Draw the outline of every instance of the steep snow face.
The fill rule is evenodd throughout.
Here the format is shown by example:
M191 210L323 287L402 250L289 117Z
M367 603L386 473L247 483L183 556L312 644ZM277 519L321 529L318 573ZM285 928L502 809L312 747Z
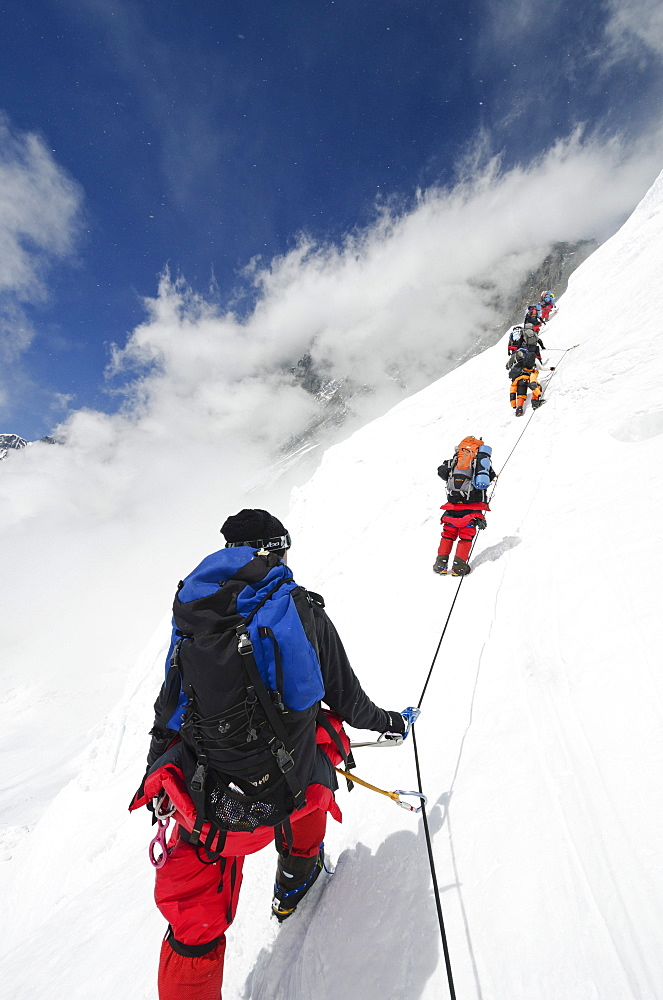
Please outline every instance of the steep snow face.
M660 1000L663 979L662 724L659 569L663 555L658 498L663 487L663 393L660 382L661 338L639 309L646 289L657 287L663 260L663 179L659 179L627 224L577 271L543 337L555 371L542 409L517 421L509 408L505 340L407 401L327 453L315 477L296 494L287 524L295 540L289 562L301 584L322 592L367 692L388 710L417 702L457 590L461 586L425 696L417 736L457 995L478 1000ZM152 832L147 815L126 819L123 810L141 776L148 729L168 637L167 615L131 671L125 692L79 754L63 762L22 719L23 702L9 707L17 738L4 767L15 785L3 831L3 982L9 996L43 998L154 998L157 953L163 926L151 903L151 873L145 849ZM248 860L237 920L229 934L224 1000L440 999L447 989L421 822L383 797L361 789L339 795L345 823L330 823L326 846L336 874L321 878L299 913L279 930L268 920L274 857L268 850ZM483 436L492 446L498 479L485 532L479 535L472 559L473 574L462 582L433 575L443 489L435 470L467 433ZM358 774L387 789L416 787L411 744L398 749L357 751ZM72 779L41 806L20 783L25 762L40 757L55 786Z

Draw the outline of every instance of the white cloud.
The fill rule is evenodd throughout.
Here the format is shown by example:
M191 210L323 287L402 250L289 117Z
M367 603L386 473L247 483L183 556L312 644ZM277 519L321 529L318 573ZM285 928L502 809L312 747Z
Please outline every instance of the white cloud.
M123 469L111 491L101 477L102 509L115 512L133 501L122 485L138 480L150 511L150 476L161 486L164 456L177 454L180 473L202 491L209 482L221 493L228 488L228 467L233 467L233 495L240 495L248 477L279 460L281 445L299 434L319 413L313 400L293 378L289 369L308 351L321 371L331 378L351 377L371 390L353 403L362 421L450 369L476 342L477 334L496 326L502 301L517 289L525 273L540 262L553 241L608 236L634 206L658 171L663 141L651 135L639 145L582 134L580 130L529 164L502 171L498 157L488 158L485 136L479 140L477 158L468 153L455 186L420 192L412 208L399 214L384 208L371 227L348 236L342 245L316 245L302 237L294 250L264 266L256 262L251 271L259 302L251 315L243 321L164 274L155 298L147 301L147 318L114 353L112 372L126 377L122 413L114 417L86 411L71 414L64 429L86 479L77 485L76 474L62 487L77 507L96 493L94 470L100 461ZM206 448L215 451L214 468L196 466ZM34 499L36 508L49 503L45 495Z
M5 116L0 115L0 293L10 293L20 301L33 302L44 294L43 275L45 266L54 259L65 257L72 253L76 234L76 224L81 198L80 189L57 164L39 136L13 130Z
M319 246L302 237L294 250L264 266L252 266L259 304L244 322L164 274L156 298L147 301L148 315L122 348L115 348L112 373L127 373L126 396L121 418L97 418L111 450L135 434L135 450L153 441L214 443L225 460L230 450L236 473L273 462L285 440L300 433L318 412L311 398L293 379L289 370L306 352L329 378L351 377L371 390L353 403L363 421L403 396L403 382L410 392L450 369L476 343L477 335L496 326L503 298L511 296L528 270L539 263L553 241L608 236L630 211L658 171L662 138L650 135L640 146L585 136L579 131L531 163L502 172L498 158L485 159L485 143L481 141L482 168L468 155L456 186L419 193L415 206L399 215L384 208L371 228L347 237L344 244ZM66 432L84 451L91 416L73 415Z
M24 383L25 374L14 367L33 339L33 330L24 307L42 301L47 295L46 279L49 267L56 261L70 257L75 247L81 198L80 189L57 164L41 138L33 133L21 133L12 128L6 116L0 113L0 363L0 408L15 392L11 382Z
M614 55L620 58L632 58L647 51L658 57L663 57L663 6L659 0L609 0L608 7L610 16L606 29L606 35Z

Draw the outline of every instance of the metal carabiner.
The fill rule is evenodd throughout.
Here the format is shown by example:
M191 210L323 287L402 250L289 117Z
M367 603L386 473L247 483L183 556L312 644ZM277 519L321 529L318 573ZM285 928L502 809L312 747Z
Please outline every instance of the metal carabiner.
M170 819L176 811L176 807L170 801L168 806L164 808L164 802L169 800L166 792L162 791L158 796L154 796L152 800L153 812L155 817L158 821Z
M421 803L418 807L406 802L399 800L397 803L400 807L415 813L420 813L422 809L427 803L427 797L423 792L402 790L398 789L394 792L400 796L404 795L416 797L420 799Z
M394 747L402 745L404 736L395 733L392 738L386 738L385 734L382 734L377 741L359 742L351 742L350 747L353 749L367 747Z

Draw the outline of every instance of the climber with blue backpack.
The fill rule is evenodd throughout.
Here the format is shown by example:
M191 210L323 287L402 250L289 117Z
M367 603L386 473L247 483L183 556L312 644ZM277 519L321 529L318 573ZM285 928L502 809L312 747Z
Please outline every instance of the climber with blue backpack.
M147 771L130 807L149 806L159 827L149 851L156 873L155 902L169 925L161 950L158 978L158 1000L220 1000L225 950L225 932L235 917L245 856L274 842L278 855L272 912L280 922L291 916L322 870L327 813L342 820L333 792L338 788L334 766L354 767L343 721L358 729L373 730L395 740L406 736L417 709L387 712L373 703L362 689L320 596L297 585L285 561L291 538L281 522L267 511L245 509L225 521L222 528L227 547L209 555L180 584L173 604L173 627L164 680L156 704ZM168 844L165 832L171 816L177 824Z
M445 481L447 490L447 501L441 508L444 512L441 521L443 529L436 560L432 570L439 575L447 575L449 557L455 541L459 539L451 571L451 576L464 576L470 573L471 569L467 561L477 529L482 530L486 528L485 512L490 509L486 497L487 488L496 475L491 464L492 449L479 438L468 436L460 442L452 459L445 461L438 469L438 475Z
M522 346L523 326L521 325L514 325L510 330L508 336L508 341L507 345L508 355L510 356L518 350Z
M547 322L551 315L557 308L554 293L549 290L542 291L540 296L541 314L542 319Z

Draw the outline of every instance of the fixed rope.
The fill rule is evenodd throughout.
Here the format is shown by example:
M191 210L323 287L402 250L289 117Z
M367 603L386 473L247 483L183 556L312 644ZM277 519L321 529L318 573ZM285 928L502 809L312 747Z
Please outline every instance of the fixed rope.
M495 484L488 499L488 503L493 498L497 485L497 481L517 447L520 441L528 427L534 415L533 409L526 423L503 464L500 473L497 477ZM556 374L558 369L567 353L580 345L576 344L569 348L565 349L541 393L541 398L543 398L552 380Z
M426 801L422 799L421 812L432 880L433 890L440 930L450 998L456 1000L456 996L447 938L434 859L426 808ZM461 576L460 580L440 636L417 706L420 710L444 638L465 577ZM416 740L415 723L412 723L412 738L418 787L419 793L423 794L423 788L418 750ZM534 414L533 410L526 424L508 455L494 484L488 500L489 503L495 492L499 478L523 436ZM580 345L576 344L564 351L556 366L541 395L543 396L566 354ZM478 537L478 533L473 540L468 559L472 553Z

